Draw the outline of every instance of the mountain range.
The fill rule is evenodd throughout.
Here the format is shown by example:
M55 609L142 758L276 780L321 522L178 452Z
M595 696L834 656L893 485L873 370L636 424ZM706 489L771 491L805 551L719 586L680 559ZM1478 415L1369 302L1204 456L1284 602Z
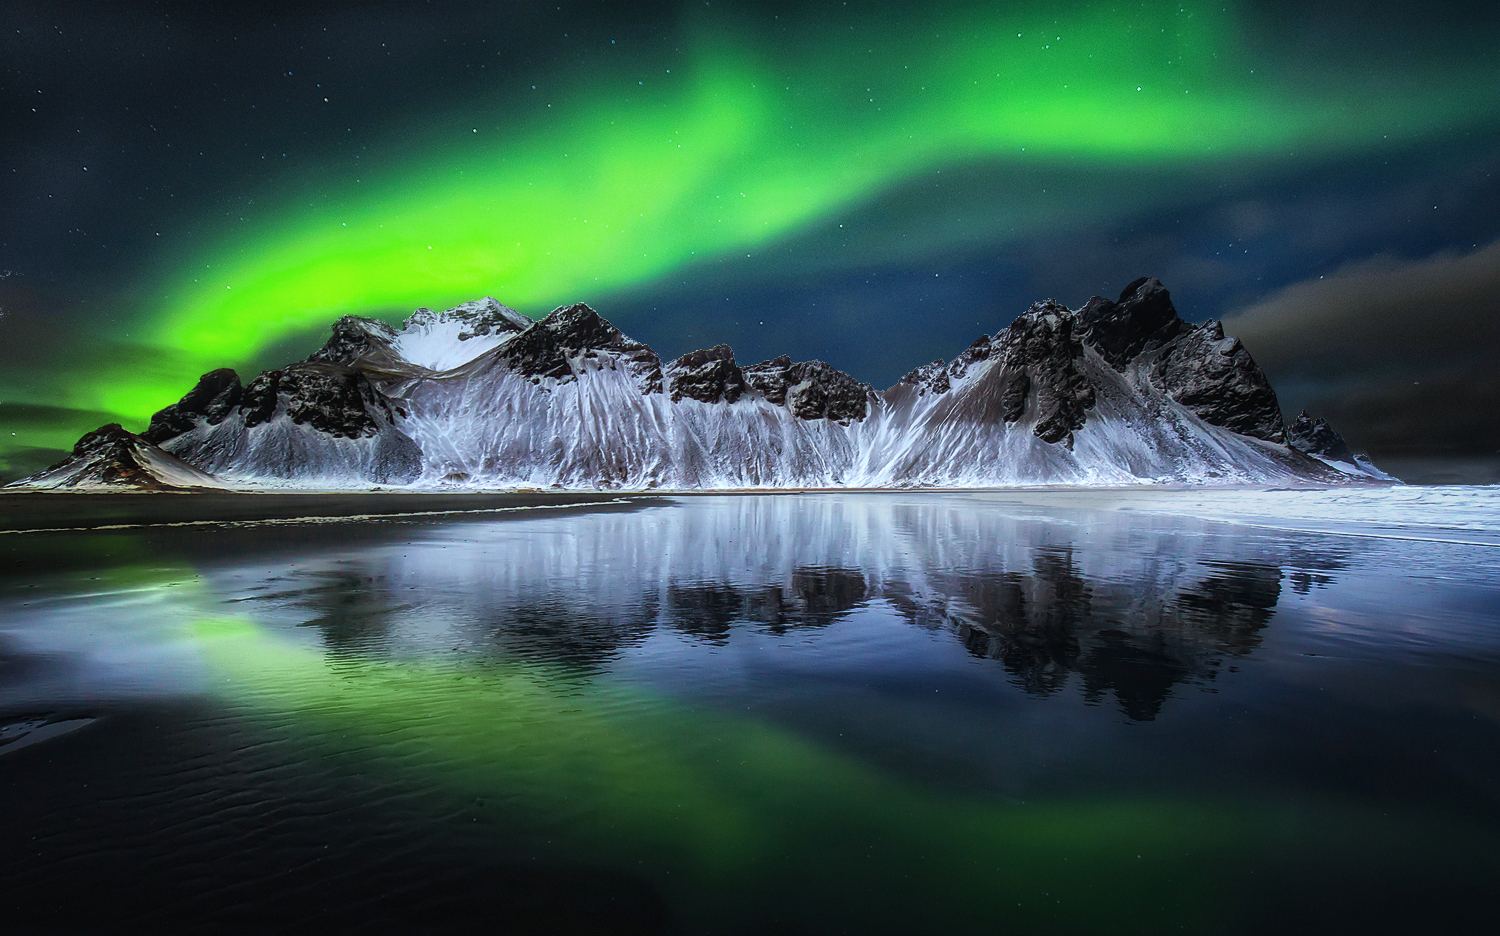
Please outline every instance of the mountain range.
M1040 484L1215 484L1392 480L1354 452L1326 423L1304 414L1287 427L1271 384L1243 345L1216 322L1185 323L1158 279L1133 281L1115 301L1096 296L1075 311L1051 299L1036 303L995 334L982 336L952 359L919 366L882 392L820 361L795 362L785 356L744 366L724 344L665 361L583 304L564 306L536 322L488 297L441 312L418 308L399 330L375 319L347 316L334 323L327 343L306 359L243 381L229 368L206 373L182 399L158 412L140 435L111 424L84 436L66 460L17 484L30 488L469 489L523 488L700 490L709 489L977 487Z

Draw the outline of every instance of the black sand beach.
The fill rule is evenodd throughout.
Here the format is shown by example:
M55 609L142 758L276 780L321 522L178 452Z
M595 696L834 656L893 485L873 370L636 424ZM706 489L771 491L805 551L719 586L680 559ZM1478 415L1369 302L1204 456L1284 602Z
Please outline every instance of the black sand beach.
M432 514L493 513L528 508L548 508L628 509L662 502L655 497L584 492L440 493L380 492L332 493L256 493L234 492L157 493L94 493L0 492L0 532L95 529L193 523L221 523L278 520L381 517Z

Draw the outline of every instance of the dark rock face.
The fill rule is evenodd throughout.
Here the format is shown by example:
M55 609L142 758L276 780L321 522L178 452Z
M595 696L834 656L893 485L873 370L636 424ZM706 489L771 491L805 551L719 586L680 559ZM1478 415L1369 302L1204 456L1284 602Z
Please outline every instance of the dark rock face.
M1213 320L1184 332L1166 346L1152 368L1151 382L1207 422L1241 434L1277 443L1284 440L1281 412L1275 395L1265 375L1236 337L1225 337L1220 323Z
M1094 296L1076 314L1079 336L1117 370L1123 371L1127 364L1142 352L1164 345L1181 332L1185 324L1179 317L1168 292L1155 277L1138 279L1125 288L1117 302Z
M946 392L952 387L943 361L940 359L914 369L898 381L898 385L905 384L917 387L919 395L931 392L940 394Z
M542 377L564 381L575 378L569 358L599 360L602 352L624 365L643 394L662 391L662 368L660 359L648 346L630 339L588 306L582 303L556 309L544 319L530 326L503 346L497 354L512 369L539 385Z
M796 416L803 419L863 420L867 414L871 387L820 361L796 363L791 370L790 377L796 381L787 391L788 404Z
M606 349L614 350L613 346L620 345L628 341L621 332L586 304L580 303L555 309L542 322L570 355L579 355L591 351Z
M1031 391L1035 390L1037 410L1036 435L1049 443L1063 442L1071 447L1072 433L1084 425L1087 411L1095 404L1095 391L1080 367L1083 349L1073 327L1073 314L1052 299L1034 305L989 343L989 356L1001 356L1011 375L1000 389L1002 417L1007 423L1021 420Z
M966 396L951 412L980 423L1014 423L1022 420L1034 404L1036 416L1033 432L1048 443L1062 443L1072 448L1072 433L1083 426L1088 410L1095 405L1095 391L1083 369L1083 348L1075 328L1075 314L1053 299L1035 304L994 337L982 336L945 367L938 361L912 371L886 394L889 401L894 391L906 384L918 387L918 393L946 394L978 364L991 361L991 368L981 381L967 389Z
M670 382L671 398L675 403L686 397L707 403L734 403L748 388L744 374L735 363L732 350L726 345L721 344L710 349L694 351L684 355L672 363Z
M744 376L748 384L773 404L788 406L799 419L863 420L868 413L869 397L874 391L871 387L821 361L792 362L788 356L783 355L745 369Z
M190 430L202 419L212 426L223 421L240 401L242 393L241 382L236 372L228 368L221 368L202 375L195 387L176 403L168 406L154 414L146 431L141 437L152 444L158 444Z
M371 413L383 413L387 423L394 417L390 402L359 372L343 365L303 363L261 374L245 388L239 409L244 415L246 428L251 428L268 421L275 415L279 403L284 403L286 413L294 424L306 424L335 437L358 438L376 435L382 426Z
M662 362L649 347L628 337L586 304L579 303L557 309L540 323L548 329L568 357L598 358L598 352L608 352L622 361L634 378L643 393L662 392Z
M1155 277L1138 279L1125 288L1117 302L1094 296L1076 315L1080 336L1110 365L1121 372L1140 355L1161 350L1151 370L1151 381L1208 423L1268 441L1281 442L1283 437L1279 405L1266 377L1237 339L1226 338L1218 321L1194 328L1180 319L1166 290Z
M743 373L748 384L769 402L776 405L785 405L787 390L791 383L790 372L794 365L789 356L781 355L775 358L744 368Z
M1287 431L1287 445L1312 456L1354 464L1356 457L1343 438L1321 417L1314 419L1304 409Z
M1002 420L1008 424L1019 421L1024 414L1031 384L1029 375L1023 372L1014 375L1002 387L1000 395L1000 408Z
M396 332L386 324L375 320L354 316L344 316L334 323L331 336L323 347L308 357L306 362L349 365L376 350L395 336Z
M988 359L993 351L992 340L989 335L982 335L954 359L946 369L945 374L954 379L963 378L970 367L977 363Z
M533 325L512 339L499 350L498 357L514 371L538 383L544 377L558 379L570 378L572 374L566 355L551 331L541 322Z

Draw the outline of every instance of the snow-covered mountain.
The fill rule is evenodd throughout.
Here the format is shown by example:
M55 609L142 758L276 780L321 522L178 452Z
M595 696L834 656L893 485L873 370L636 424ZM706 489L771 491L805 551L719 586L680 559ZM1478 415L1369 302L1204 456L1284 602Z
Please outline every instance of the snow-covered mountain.
M1244 347L1212 321L1196 327L1181 320L1159 281L1141 278L1113 301L1096 296L1076 312L1051 300L1035 304L994 336L983 336L951 361L925 364L882 393L820 361L792 362L787 356L743 367L724 344L664 362L648 347L627 337L586 305L566 305L536 323L488 298L439 313L419 308L400 329L358 316L338 320L326 345L306 360L261 375L246 386L228 369L207 373L183 399L156 414L141 441L230 485L349 489L372 486L660 489L969 486L1064 484L1331 482L1385 478L1366 461L1355 458L1326 424L1300 420L1288 435L1274 392Z

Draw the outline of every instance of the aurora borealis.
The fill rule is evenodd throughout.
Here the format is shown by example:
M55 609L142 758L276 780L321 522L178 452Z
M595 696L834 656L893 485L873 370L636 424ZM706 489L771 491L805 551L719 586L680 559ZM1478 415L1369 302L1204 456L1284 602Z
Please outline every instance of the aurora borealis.
M0 15L8 187L0 249L0 413L8 478L107 419L136 428L209 369L230 364L243 373L305 355L342 313L400 319L418 305L440 307L488 294L535 317L564 302L585 301L666 356L725 340L747 361L779 353L822 358L882 387L915 362L951 354L1048 294L1074 306L1144 273L1162 276L1186 318L1229 317L1276 381L1287 409L1320 405L1357 445L1399 454L1482 454L1500 448L1490 422L1409 419L1432 400L1404 388L1458 386L1458 408L1483 409L1483 342L1428 355L1420 338L1352 357L1300 336L1299 285L1332 279L1360 296L1372 264L1401 283L1403 265L1453 264L1447 324L1493 337L1499 315L1484 248L1499 238L1500 19L1490 7L1172 3L949 4L931 8L838 2L813 4L537 4L370 6L316 14L291 5L255 13L167 5L147 14L122 5L85 18L49 4L21 4ZM1352 333L1397 314L1362 303L1344 315ZM1424 309L1421 293L1391 307Z

